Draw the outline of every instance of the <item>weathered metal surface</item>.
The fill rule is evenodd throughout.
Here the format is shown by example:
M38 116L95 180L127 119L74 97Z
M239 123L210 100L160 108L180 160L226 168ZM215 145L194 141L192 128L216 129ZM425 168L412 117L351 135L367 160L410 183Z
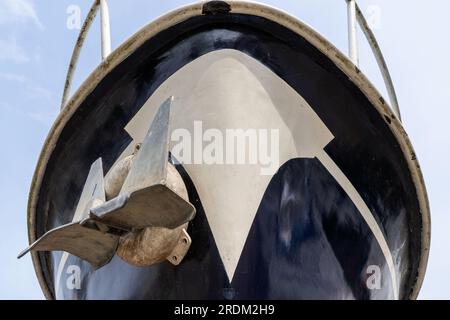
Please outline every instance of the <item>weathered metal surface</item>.
M88 221L90 208L100 205L105 202L105 197L103 179L103 169L101 157L92 164L89 174L87 178L76 209L73 218L73 222L51 230L47 232L19 255L18 258L20 258L30 251L65 251L75 255L87 261L96 269L101 267L110 261L116 250L119 238L117 235L109 234L98 229L98 226Z
M133 161L130 171L121 189L121 194L130 193L156 185L166 183L167 169L166 170L169 152L169 139L170 111L173 97L164 102L158 110L156 115L142 145L141 146L137 155Z
M356 4L356 17L363 32L372 50L375 57L384 81L387 90L391 105L392 109L399 120L401 121L401 114L399 105L393 82L386 62L374 34L370 28L364 16L359 7Z
M429 214L425 190L416 158L401 124L368 81L350 61L311 29L285 14L264 6L237 1L232 1L229 13L202 15L203 5L197 4L183 8L162 18L145 28L112 54L77 92L57 120L44 148L33 184L30 200L30 239L52 226L71 219L70 213L82 183L74 172L87 172L87 163L104 154L107 170L133 141L123 129L139 111L147 100L168 77L187 64L210 52L222 49L242 51L261 62L281 77L306 100L334 135L335 139L326 150L358 190L368 204L385 235L389 246L399 258L394 260L398 269L400 298L415 298L423 278L429 246ZM386 265L373 237L352 203L316 159L293 159L283 165L271 181L261 202L232 282L228 279L208 220L202 204L202 198L210 197L216 186L210 185L211 190L196 192L197 177L187 172L183 165L175 165L187 184L191 203L195 204L198 214L188 228L194 242L183 262L175 271L165 262L150 267L135 269L115 258L104 269L94 272L82 265L85 288L76 296L83 298L187 298L217 298L331 298L367 298L390 297L389 280L385 280L384 289L376 294L363 287L362 272L367 262ZM33 255L37 271L47 295L51 298L53 281L47 268L59 263L59 255ZM71 298L74 293L60 288L58 297ZM103 279L121 274L121 283ZM88 129L92 119L97 119L99 127ZM69 185L74 187L63 193L53 192ZM60 177L63 167L70 183ZM323 252L323 259L317 259L316 252ZM330 253L336 260L328 260ZM288 194L283 190L296 190ZM71 263L80 263L72 258Z
M139 231L129 233L120 238L120 242L117 253L123 260L133 265L140 267L150 266L168 259L173 265L179 265L184 258L192 242L191 238L187 232L188 224L186 223L174 229L170 229L161 227L149 227ZM167 166L167 186L174 192L186 201L189 201L188 192L181 176L173 165L170 162Z
M167 256L167 260L176 266L180 264L183 260L187 253L192 243L192 240L190 236L187 232L185 228L182 228L176 243L171 253Z
M104 233L98 230L84 226L78 222L74 222L48 231L44 236L39 239L23 252L19 256L19 258L31 250L36 251L66 251L90 263L96 270L109 262L115 254L118 243L119 237L112 234Z
M110 171L105 177L105 187L106 199L110 200L118 196L125 180L130 170L133 158L134 158L134 154L128 156L121 160L116 164L113 167Z
M125 236L120 238L119 246L117 251L117 255L127 262L138 267L147 267L162 262L167 259L174 265L179 265L184 258L192 242L186 230L188 224L186 224L175 229L171 229L158 227L150 227L137 232L129 233Z
M181 177L172 165L168 171L168 138L171 98L161 105L144 141L136 155L131 155L118 162L110 173L108 181L109 196L120 190L114 198L107 203L103 173L102 157L95 161L92 165L84 186L73 218L73 222L50 230L19 255L19 258L30 251L65 251L87 261L96 269L103 266L110 261L116 250L121 230L126 232L120 248L121 255L134 264L138 262L147 266L161 261L156 258L163 254L165 259L177 247L181 234L185 234L186 222L192 220L196 210L188 202L187 192ZM181 251L178 255L172 254L171 258L177 260L176 264L180 263L186 252ZM166 230L160 227L175 229L174 231ZM190 246L183 246L187 251ZM127 254L126 249L131 249Z
M167 182L167 164L169 152L169 131L171 98L162 104L155 117L145 139L132 163L128 174L117 198L111 200L100 206L91 209L91 217L109 225L130 231L142 229L150 226L154 227L177 228L194 218L195 208L171 189Z

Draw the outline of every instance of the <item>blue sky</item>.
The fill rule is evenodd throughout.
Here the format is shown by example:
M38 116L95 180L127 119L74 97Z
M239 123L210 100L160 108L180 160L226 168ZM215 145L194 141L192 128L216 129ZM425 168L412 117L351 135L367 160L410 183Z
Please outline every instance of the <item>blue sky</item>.
M74 5L79 6L83 19L92 2L83 0L0 0L0 134L3 138L3 150L0 154L0 214L3 239L0 243L0 299L42 299L43 295L36 280L29 255L21 260L16 259L17 253L27 246L26 210L29 187L42 144L58 112L66 71L78 30L67 28L68 8ZM390 68L400 102L404 125L412 141L423 171L430 201L432 218L432 243L427 275L420 295L422 299L450 299L450 258L447 244L450 240L450 209L448 192L450 148L448 92L450 64L450 44L445 39L450 26L450 2L446 0L415 1L403 0L360 0L359 5L373 23L373 27ZM316 29L343 51L347 52L346 11L344 0L264 0L264 2L285 10ZM188 2L180 0L109 0L111 15L112 47L116 47L133 33L158 16ZM77 87L100 62L100 36L98 20L92 28L81 57L73 88ZM359 36L361 68L384 95L385 90L375 62L360 32Z

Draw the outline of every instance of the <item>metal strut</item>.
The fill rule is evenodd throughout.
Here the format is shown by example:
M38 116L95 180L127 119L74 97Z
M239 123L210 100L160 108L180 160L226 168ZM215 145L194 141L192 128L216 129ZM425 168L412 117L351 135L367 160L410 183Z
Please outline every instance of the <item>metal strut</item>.
M375 57L386 87L388 95L391 105L391 107L397 117L401 122L401 114L397 96L393 82L386 62L376 39L375 35L369 26L365 18L358 5L356 5L356 17L359 24L370 46Z
M71 87L74 73L76 69L80 53L88 33L100 6L101 14L101 33L102 55L102 60L105 60L111 51L111 47L110 26L108 5L106 0L95 0L86 17L81 29L74 48L72 54L66 77L64 89L60 109L62 110L65 106L69 97Z
M390 73L386 62L376 39L375 35L368 24L363 14L355 0L346 0L347 4L348 25L349 57L352 62L357 66L359 65L359 58L357 38L357 23L358 23L366 38L366 39L370 46L373 54L377 62L378 66L383 78L390 102L391 108L396 116L401 122L401 115L398 100Z
M109 10L108 5L106 0L100 0L101 20L101 30L102 52L102 59L104 60L108 57L111 52L111 44L110 29Z
M355 0L346 0L347 2L348 27L348 37L349 53L349 57L352 62L357 66L359 65L359 58L357 38L357 32L356 9L356 4Z

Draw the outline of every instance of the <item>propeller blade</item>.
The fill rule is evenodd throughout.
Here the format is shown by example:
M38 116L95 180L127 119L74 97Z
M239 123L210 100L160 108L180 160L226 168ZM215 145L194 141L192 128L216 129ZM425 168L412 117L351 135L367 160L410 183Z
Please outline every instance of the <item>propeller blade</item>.
M103 172L102 160L100 157L92 164L73 217L73 222L50 230L32 244L25 250L19 254L18 258L20 258L30 251L66 251L91 263L94 268L98 268L109 262L116 250L118 241L118 237L114 235L104 233L89 226L89 214L91 208L102 204L106 201Z
M100 268L109 262L116 252L119 236L101 232L87 227L75 222L51 230L46 233L25 250L19 254L18 258L20 258L30 251L65 251L87 261L96 269Z
M163 227L173 229L191 220L195 214L195 209L190 203L179 196L166 185L168 154L169 156L169 141L170 107L174 98L169 98L159 108L152 123L120 192L119 196L91 210L91 217L105 224L129 231L151 227Z
M130 169L130 171L121 189L120 194L126 194L152 186L157 184L164 183L167 173L166 169L168 160L169 146L169 134L170 108L173 100L173 96L164 102L159 108L156 114L148 132Z
M92 209L91 214L92 218L112 227L129 231L137 230L149 227L162 227L172 229L176 228L183 224L192 220L195 214L195 208L165 185L159 184L134 192L128 197L120 196L112 200L107 202L103 205Z
M106 200L103 169L102 162L102 158L99 158L92 164L87 178L83 187L83 188L72 222L80 222L85 219L89 217L89 211L91 207L103 204Z

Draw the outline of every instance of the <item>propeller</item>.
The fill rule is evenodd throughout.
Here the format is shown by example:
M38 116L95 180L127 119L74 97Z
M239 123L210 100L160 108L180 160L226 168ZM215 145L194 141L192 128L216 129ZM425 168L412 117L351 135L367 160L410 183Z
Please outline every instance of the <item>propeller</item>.
M101 267L108 263L116 253L120 237L149 227L158 228L176 229L192 220L195 215L195 209L193 205L184 199L170 188L167 183L167 167L169 152L170 107L173 101L173 96L164 102L159 108L147 134L138 152L134 159L127 176L118 195L111 200L106 201L102 159L98 159L92 164L81 194L72 222L53 229L47 232L17 256L20 258L30 251L65 251L87 261L96 269ZM179 257L184 257L186 252L180 252ZM185 246L183 250L187 251L190 246ZM179 258L175 264L181 263Z

